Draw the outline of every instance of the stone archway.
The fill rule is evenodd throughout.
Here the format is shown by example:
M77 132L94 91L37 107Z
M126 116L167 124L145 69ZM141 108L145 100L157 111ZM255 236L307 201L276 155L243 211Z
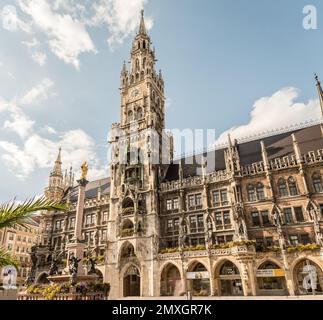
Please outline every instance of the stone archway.
M221 296L242 296L244 295L242 282L240 273L239 269L233 262L229 260L224 260L218 267L215 273L215 277L217 282L217 287L219 288L218 293Z
M301 295L323 294L323 272L321 267L316 264L316 263L309 259L305 258L297 262L293 270L293 277L295 289L296 294Z
M123 277L123 296L126 297L131 297L140 296L140 285L141 279L139 269L134 265L130 265L132 266L129 266L125 273Z
M275 263L269 260L267 260L261 264L258 268L256 272L257 284L258 294L266 296L274 296L272 295L279 296L288 295L288 291L286 283L285 273L284 270Z
M208 296L211 294L210 285L210 276L208 271L204 264L198 261L196 261L191 264L187 270L186 276L187 284L187 290L192 292L193 297L194 296Z
M179 269L174 265L174 264L170 263L163 268L161 275L161 279L160 294L162 296L180 296L181 292L183 291L182 288L181 277Z

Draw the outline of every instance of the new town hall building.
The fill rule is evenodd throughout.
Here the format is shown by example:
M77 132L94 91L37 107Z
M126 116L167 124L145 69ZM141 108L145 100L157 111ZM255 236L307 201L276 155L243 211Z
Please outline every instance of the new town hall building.
M74 186L72 174L63 176L61 151L51 173L45 194L49 199L65 201L69 207L68 212L42 213L42 242L33 250L38 260L34 278L37 283L46 282L53 256L61 257L59 270L63 271L72 241L82 243L82 257L97 257L97 269L104 282L111 283L110 298L117 298L127 296L178 296L190 291L196 296L275 295L323 294L323 127L319 124L306 126L242 143L229 139L226 147L209 151L200 155L173 161L173 137L165 132L165 109L164 82L161 72L157 73L155 69L155 53L142 16L139 30L132 44L130 71L124 63L121 74L121 90L120 123L112 125L112 132L109 143L111 148L110 177L89 183L84 177ZM323 92L317 78L317 87L323 111Z

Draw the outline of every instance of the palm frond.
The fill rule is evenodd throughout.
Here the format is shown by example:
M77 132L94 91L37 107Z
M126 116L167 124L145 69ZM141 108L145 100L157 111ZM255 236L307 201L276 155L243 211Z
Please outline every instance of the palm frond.
M0 269L6 266L10 266L8 265L14 266L18 271L19 267L19 263L17 259L9 252L4 249L5 248L0 248Z
M0 229L6 227L12 227L18 225L25 226L28 219L34 216L35 212L42 211L62 211L66 210L66 205L54 201L48 200L44 197L36 199L32 198L22 203L18 203L14 200L10 202L0 205Z

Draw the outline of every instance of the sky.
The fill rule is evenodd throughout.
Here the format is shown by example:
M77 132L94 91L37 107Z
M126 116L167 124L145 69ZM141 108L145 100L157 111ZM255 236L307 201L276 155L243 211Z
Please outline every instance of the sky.
M317 72L323 78L323 2L319 0L285 0L281 2L266 0L34 0L0 0L0 174L0 203L14 198L23 199L42 193L60 145L62 149L63 168L75 167L76 172L84 160L88 160L91 179L105 177L108 173L107 148L107 136L112 123L119 121L119 81L123 60L129 61L131 44L139 23L140 10L144 7L147 27L156 50L158 66L163 72L167 100L166 127L170 129L214 129L214 144L224 143L228 132L237 139L274 129L278 129L321 118L313 73ZM307 19L306 5L311 5L312 19Z

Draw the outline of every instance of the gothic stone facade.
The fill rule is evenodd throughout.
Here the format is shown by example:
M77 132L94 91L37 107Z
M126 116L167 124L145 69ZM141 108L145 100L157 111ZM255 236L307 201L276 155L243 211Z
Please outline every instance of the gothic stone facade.
M165 108L164 85L162 74L155 71L155 54L142 17L139 31L133 41L130 71L124 63L121 74L121 122L112 126L113 132L110 139L112 154L109 178L91 182L80 180L78 185L74 187L72 175L63 177L61 155L57 159L44 194L49 198L64 201L70 206L68 212L42 213L42 241L37 250L36 282L45 282L53 254L66 258L69 252L69 243L76 237L84 240L84 257L89 254L98 258L97 267L105 282L111 283L111 299L126 296L141 296L180 295L190 290L195 295L280 295L313 294L310 287L312 271L317 272L312 281L317 283L315 293L323 293L323 253L322 248L323 206L323 171L322 126L314 125L239 144L229 138L228 147L177 161L172 161L173 145L172 137L164 133L165 123ZM170 160L170 164L159 164L151 159L162 161L165 154ZM318 81L317 86L322 100L322 91ZM62 258L61 270L67 266ZM200 164L201 155L206 160Z

